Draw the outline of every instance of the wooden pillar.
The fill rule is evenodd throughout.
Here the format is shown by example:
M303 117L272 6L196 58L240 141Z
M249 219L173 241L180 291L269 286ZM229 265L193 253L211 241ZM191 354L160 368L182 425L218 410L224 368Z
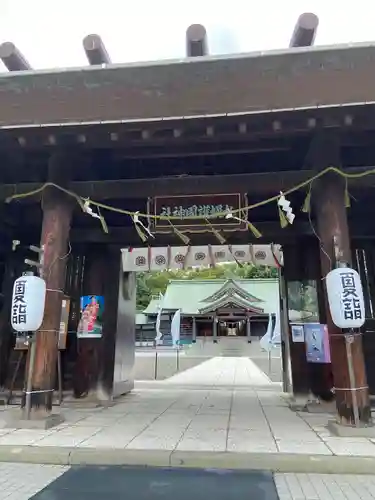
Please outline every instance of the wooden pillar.
M197 331L196 319L194 316L192 319L192 342L195 343L196 343Z
M81 398L86 396L91 392L95 398L95 394L100 368L100 360L101 354L102 338L77 338L77 356L74 373L73 382L73 390L75 398ZM83 281L83 295L89 295L104 296L104 290L105 282L108 276L109 269L108 256L105 248L95 246L87 247L85 259L85 267ZM106 304L104 304L104 311L106 308Z
M251 331L250 316L247 316L246 323L246 334L248 343L251 343Z
M286 282L286 288L285 293L288 297L288 283L299 282L311 277L308 273L305 265L308 258L307 250L311 248L312 241L307 240L300 241L296 241L292 244L283 246L284 262L284 267L282 272ZM306 397L310 391L310 381L309 368L306 357L305 345L302 343L295 343L292 341L291 328L288 320L288 327L287 331L290 354L291 375L293 390L293 394L296 396ZM282 343L284 368L285 370L288 361L287 357L286 346ZM288 309L293 309L293 305L289 304L289 296L287 300Z
M215 315L213 318L213 342L216 343L218 342L218 334L217 327L218 329L217 319Z
M351 388L349 366L345 336L341 330L335 326L332 320L328 304L325 283L323 279L326 309L326 317L329 334L332 368L336 396L337 414L338 422L344 425L351 425L355 424L353 399L356 398L358 404L359 420L362 425L369 424L371 420L371 413L362 345L362 335L354 335L353 341L351 345L355 383L355 389ZM321 247L320 255L322 275L324 278L331 269L335 267L336 260L350 264L352 260L345 202L345 185L342 179L333 174L324 176L314 185L313 198ZM335 256L334 240L337 251Z
M46 295L44 319L40 329L36 334L36 351L31 400L32 414L47 415L51 412L53 395L55 384L58 347L58 337L60 325L63 290L65 278L66 258L69 253L68 247L70 227L73 206L73 199L54 187L49 187L44 191L42 201L43 217L41 243L41 247L44 247L44 260L41 273L46 282L47 291ZM66 178L72 160L61 153L57 152L52 154L48 167L48 181L61 185Z

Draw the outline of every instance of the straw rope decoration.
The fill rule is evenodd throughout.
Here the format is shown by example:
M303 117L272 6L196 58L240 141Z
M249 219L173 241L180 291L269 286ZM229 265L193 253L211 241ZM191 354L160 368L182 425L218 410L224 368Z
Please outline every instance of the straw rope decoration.
M305 201L302 208L302 212L309 212L311 203L311 184L318 179L329 173L334 173L345 179L346 184L345 189L345 207L350 208L350 196L348 190L348 181L351 179L357 179L366 177L375 174L375 168L356 173L348 173L336 167L330 166L308 179L294 186L287 190L283 191L283 195L286 196L309 186ZM90 199L89 202L91 206L97 207L99 213L100 209L119 213L130 216L133 220L136 227L140 225L136 222L141 217L157 220L165 220L169 222L173 231L179 236L185 236L173 224L172 220L180 220L179 216L166 216L133 212L128 210L115 207ZM53 187L74 198L83 210L88 200L69 190L55 183L47 182L37 189L22 193L16 193L6 198L5 202L9 203L16 200L34 196L41 193L48 187ZM272 203L277 203L280 197L280 192L276 195L240 209L231 210L231 215L235 217L241 217L241 213ZM207 221L211 226L210 219L225 218L229 212L224 212L206 216ZM249 229L256 236L261 236L257 231L253 231L249 222L247 222ZM202 220L201 216L191 216L188 220ZM282 228L284 226L283 221L280 220Z

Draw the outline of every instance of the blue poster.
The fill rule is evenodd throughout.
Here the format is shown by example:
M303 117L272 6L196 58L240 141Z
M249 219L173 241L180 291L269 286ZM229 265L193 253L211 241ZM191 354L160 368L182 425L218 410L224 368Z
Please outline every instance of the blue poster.
M81 315L78 327L77 336L79 338L101 338L102 334L103 326L104 298L103 296L91 295L86 296L82 296L80 305Z
M317 323L305 323L304 326L306 353L307 361L313 363L330 363L330 355L329 346L328 333L326 325L321 324Z

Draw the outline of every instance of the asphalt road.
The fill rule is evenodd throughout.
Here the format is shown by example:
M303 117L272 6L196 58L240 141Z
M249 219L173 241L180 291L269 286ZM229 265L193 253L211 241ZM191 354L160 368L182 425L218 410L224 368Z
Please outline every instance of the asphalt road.
M246 499L257 500L279 500L272 473L263 472L225 471L185 469L142 468L120 467L91 467L72 467L44 489L31 498L35 500L98 500L153 500L157 499L170 500L206 500L210 498L217 500L242 500Z

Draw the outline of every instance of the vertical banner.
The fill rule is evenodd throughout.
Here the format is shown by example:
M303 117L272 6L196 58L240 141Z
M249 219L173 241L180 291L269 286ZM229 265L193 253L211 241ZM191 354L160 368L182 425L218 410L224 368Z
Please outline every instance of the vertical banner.
M260 340L260 344L261 348L267 351L271 351L272 347L272 340L273 326L272 317L269 313L269 317L267 330L265 334Z
M181 313L180 309L175 312L175 313L172 319L171 324L171 330L172 342L174 347L178 346L180 339L180 331L181 317Z
M81 318L78 326L77 337L80 338L102 338L104 303L104 297L95 295L81 296Z

